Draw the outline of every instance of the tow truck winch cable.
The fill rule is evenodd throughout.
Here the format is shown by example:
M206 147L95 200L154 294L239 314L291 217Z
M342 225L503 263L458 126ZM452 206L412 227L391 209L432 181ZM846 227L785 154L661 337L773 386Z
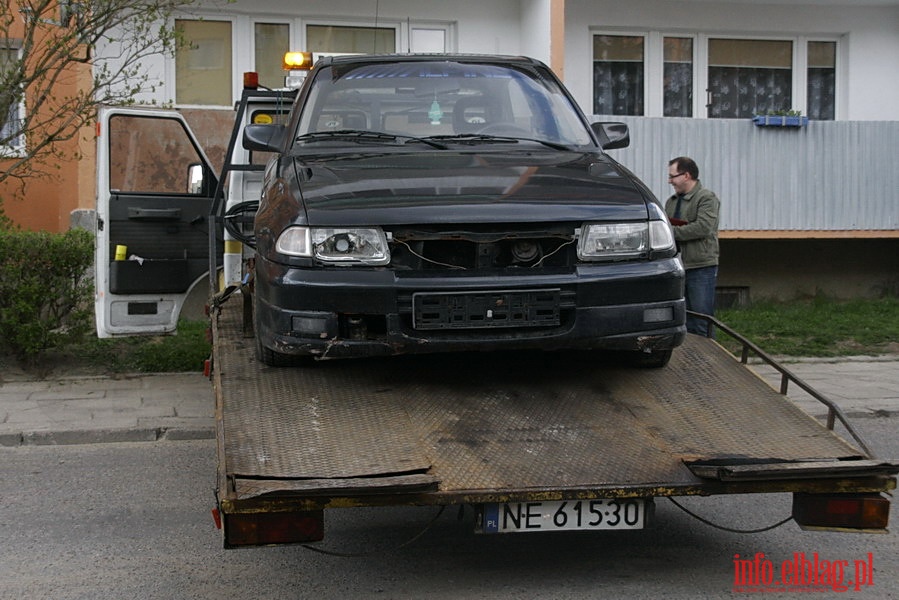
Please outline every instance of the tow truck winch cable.
M775 529L793 520L792 516L786 518L781 521L769 526L757 529L743 530L731 528L719 525L708 520L696 514L685 507L669 496L668 499L676 506L689 515L703 523L717 529L733 533L746 534L759 533Z
M345 553L324 549L303 543L302 547L321 554L338 557L349 558L354 558L365 557L399 550L410 545L419 539L430 529L443 513L446 507L444 504L429 522L425 526L422 530L404 542L387 550L381 549L357 553Z

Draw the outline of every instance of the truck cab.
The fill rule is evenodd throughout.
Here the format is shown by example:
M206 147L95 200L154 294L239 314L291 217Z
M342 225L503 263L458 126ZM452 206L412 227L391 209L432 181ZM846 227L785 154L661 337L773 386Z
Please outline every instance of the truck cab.
M247 124L279 123L285 118L296 91L268 91L249 87L235 106L236 121L223 168L217 173L180 111L146 108L102 107L99 112L98 133L96 280L95 311L98 337L173 333L188 299L200 295L205 302L211 294L231 286L239 286L245 277L244 265L253 252L238 240L243 232L252 230L252 218L259 199L266 154L249 150L233 142Z

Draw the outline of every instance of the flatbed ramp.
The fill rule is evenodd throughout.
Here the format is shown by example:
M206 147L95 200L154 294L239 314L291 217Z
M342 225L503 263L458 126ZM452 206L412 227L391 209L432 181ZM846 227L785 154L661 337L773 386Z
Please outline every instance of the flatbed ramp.
M430 355L320 362L308 368L280 369L266 367L255 360L254 339L244 337L237 310L225 310L214 320L220 502L226 510L255 510L270 501L305 510L339 506L478 503L555 498L626 497L768 491L833 491L833 479L848 478L847 491L873 492L891 488L886 470L779 394L712 340L690 336L664 369L634 369L603 362L590 353L502 353Z

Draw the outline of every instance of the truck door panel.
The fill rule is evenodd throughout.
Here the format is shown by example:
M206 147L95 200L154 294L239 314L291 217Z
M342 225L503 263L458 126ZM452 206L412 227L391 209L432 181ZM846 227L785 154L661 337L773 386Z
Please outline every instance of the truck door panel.
M203 278L209 267L209 238L211 198L215 185L215 177L206 158L183 119L177 112L142 109L106 109L101 112L98 154L97 331L100 336L171 332L175 330L181 307L192 286Z
M114 294L149 293L186 293L192 283L208 270L208 199L179 198L139 195L111 194L110 199L109 225L111 232L109 243L110 257L115 257L116 246L126 246L126 260L110 260L110 292Z

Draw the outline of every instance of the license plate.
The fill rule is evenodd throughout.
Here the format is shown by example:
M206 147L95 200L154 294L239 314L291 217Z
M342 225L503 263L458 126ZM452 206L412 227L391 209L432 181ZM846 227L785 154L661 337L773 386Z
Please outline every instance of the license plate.
M448 293L413 293L413 327L417 330L443 330L505 328L556 327L560 325L560 289L543 289L539 290L513 291L502 290Z
M645 528L647 504L644 499L595 499L587 500L530 502L495 504L483 505L478 524L478 533L498 533L579 530L620 530Z

